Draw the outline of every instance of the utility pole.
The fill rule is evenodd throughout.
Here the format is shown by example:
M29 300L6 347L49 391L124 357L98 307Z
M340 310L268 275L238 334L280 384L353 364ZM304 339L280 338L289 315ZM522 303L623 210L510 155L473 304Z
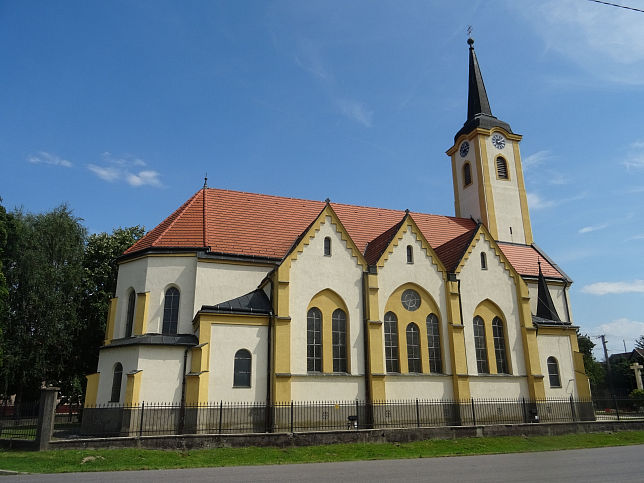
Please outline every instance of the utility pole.
M607 372L608 382L609 380L609 386L612 394L614 394L613 380L611 368L609 360L607 348L605 335L603 334L598 336L601 340L603 348L604 353Z

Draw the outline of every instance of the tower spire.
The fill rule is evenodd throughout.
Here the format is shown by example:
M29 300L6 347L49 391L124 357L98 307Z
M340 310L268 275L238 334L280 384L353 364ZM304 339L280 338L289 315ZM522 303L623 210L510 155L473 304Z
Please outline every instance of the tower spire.
M486 129L490 129L493 127L501 127L509 133L512 133L510 126L492 115L490 105L476 54L474 48L474 39L470 36L467 40L469 47L469 64L468 87L468 107L467 118L465 123L455 136L455 141L461 134L467 134L479 127ZM468 35L471 31L472 30L468 30Z

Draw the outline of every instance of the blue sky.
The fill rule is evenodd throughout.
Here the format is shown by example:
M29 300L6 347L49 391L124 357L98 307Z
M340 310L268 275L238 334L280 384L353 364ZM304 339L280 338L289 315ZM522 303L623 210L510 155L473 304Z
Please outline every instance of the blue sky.
M322 200L454 215L450 160L445 154L466 117L467 62L466 27L470 24L493 113L525 137L521 145L535 241L576 281L571 290L573 315L582 332L607 335L610 352L620 352L644 331L644 120L644 14L580 0L406 1L250 1L228 2L100 1L30 2L6 0L0 4L0 164L0 191L5 207L41 212L67 202L93 233L142 223L149 231L202 186L205 171L212 187ZM622 0L625 5L643 7L641 0Z

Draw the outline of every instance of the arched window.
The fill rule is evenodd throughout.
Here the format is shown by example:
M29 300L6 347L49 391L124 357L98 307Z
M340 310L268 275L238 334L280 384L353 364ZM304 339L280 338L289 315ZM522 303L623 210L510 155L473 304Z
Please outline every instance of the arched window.
M407 245L407 262L408 264L412 264L414 263L413 250L413 246L411 245Z
M344 311L340 309L336 309L332 315L332 339L333 361L333 372L347 372L347 344L346 340L347 336L346 323L346 315Z
M125 337L131 337L133 334L133 327L135 310L136 294L134 290L132 289L129 294L128 299L128 303L126 320L126 324Z
M468 186L472 183L471 168L471 167L470 163L465 163L463 167L463 174L464 186Z
M179 290L174 287L170 287L165 294L164 312L163 319L162 334L176 334L177 332L180 295Z
M309 310L307 316L307 372L322 372L322 315L320 310L314 307Z
M480 257L481 265L481 269L483 270L487 270L487 262L486 253L482 252L481 251Z
M329 237L325 237L324 240L324 255L327 256L331 256L331 238Z
M440 344L439 322L437 317L434 313L427 316L426 323L428 344L429 360L429 368L431 373L442 373L442 364Z
M503 157L499 156L496 160L497 172L497 177L500 179L509 179L508 172L507 162L506 161Z
M480 316L476 316L473 321L474 338L477 366L478 373L489 373L489 367L487 357L487 351L484 320Z
M251 373L252 361L250 352L245 349L240 349L235 353L234 362L234 374L233 387L251 387Z
M113 381L110 402L114 402L118 403L120 400L121 387L122 383L122 378L123 368L121 363L116 363L114 367L113 376Z
M550 356L547 360L547 364L549 377L550 387L561 387L561 383L560 379L558 363L557 358Z
M399 372L398 351L398 339L397 316L392 312L386 312L384 320L385 354L386 358L386 372Z
M492 326L495 354L497 369L497 373L502 374L508 374L510 373L508 365L503 322L498 316L493 319Z
M411 373L421 373L420 348L420 339L418 326L413 322L407 325L406 331L408 364L408 371Z

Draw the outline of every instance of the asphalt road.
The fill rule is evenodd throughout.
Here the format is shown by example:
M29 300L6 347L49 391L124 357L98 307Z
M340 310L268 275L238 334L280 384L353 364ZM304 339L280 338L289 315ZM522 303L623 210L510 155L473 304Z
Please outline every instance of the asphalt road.
M396 481L413 482L544 482L570 481L597 482L644 482L644 445L531 453L400 460L390 460L313 464L188 469L184 470L138 471L99 473L72 473L49 475L24 475L0 477L0 483L18 482L22 483L35 482L108 482L112 483L131 482L139 483L164 481L201 482L339 482L343 481L362 482Z

